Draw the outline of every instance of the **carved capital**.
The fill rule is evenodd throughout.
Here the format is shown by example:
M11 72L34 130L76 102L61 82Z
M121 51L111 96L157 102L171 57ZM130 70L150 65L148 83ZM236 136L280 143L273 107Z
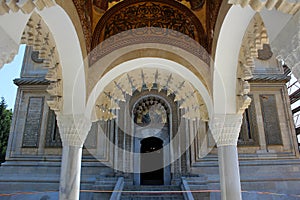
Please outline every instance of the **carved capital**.
M2 68L4 64L11 62L17 53L18 51L18 47L19 47L16 42L12 39L11 38L2 28L1 26L0 29L0 65L0 69Z
M89 119L82 115L71 115L73 114L68 115L64 115L58 114L57 117L57 122L60 132L63 145L74 146L82 147L84 142L91 127L92 123Z
M293 15L299 11L300 7L300 3L299 1L283 0L250 0L252 1L246 0L228 0L228 2L229 4L240 5L243 7L250 5L252 9L258 12L259 12L264 8L271 10L274 8L284 13Z
M210 122L210 129L218 147L221 146L237 145L237 142L242 122L242 114L219 114L214 116L214 117Z

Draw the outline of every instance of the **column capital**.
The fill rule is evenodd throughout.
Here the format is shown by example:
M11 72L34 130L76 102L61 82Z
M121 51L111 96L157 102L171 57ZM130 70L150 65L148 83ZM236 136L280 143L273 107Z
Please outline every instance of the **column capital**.
M242 114L215 114L211 121L210 122L210 129L218 147L223 146L228 146L232 145L236 147L242 121Z
M57 122L61 136L62 141L63 145L64 146L68 145L69 146L73 146L82 147L85 140L90 129L92 124L91 120L87 119L84 115L77 115L67 114L69 115L58 114L57 117Z

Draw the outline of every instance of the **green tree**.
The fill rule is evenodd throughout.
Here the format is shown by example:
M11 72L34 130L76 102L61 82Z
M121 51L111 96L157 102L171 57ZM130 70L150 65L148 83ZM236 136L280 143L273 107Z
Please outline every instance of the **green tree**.
M12 110L8 110L7 107L5 100L2 96L1 98L0 107L0 163L4 162L5 161L5 157L8 140L9 132L10 132L10 128L12 117Z

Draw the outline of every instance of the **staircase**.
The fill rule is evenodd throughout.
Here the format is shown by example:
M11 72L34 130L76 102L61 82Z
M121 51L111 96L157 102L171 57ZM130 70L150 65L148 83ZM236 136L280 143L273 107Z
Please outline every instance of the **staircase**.
M194 199L209 200L210 198L210 192L206 191L209 189L207 183L207 177L203 176L198 176L196 177L187 177L183 179L183 183L184 181L188 186L188 190L190 190ZM202 192L199 192L200 191Z
M98 191L94 193L93 196L92 200L109 199L110 199L111 196L118 179L118 177L97 177L96 181L93 187L93 190Z
M162 185L145 185L141 186L131 185L126 185L123 191L121 196L121 200L184 200L184 198L180 187L175 185L170 185L166 186Z

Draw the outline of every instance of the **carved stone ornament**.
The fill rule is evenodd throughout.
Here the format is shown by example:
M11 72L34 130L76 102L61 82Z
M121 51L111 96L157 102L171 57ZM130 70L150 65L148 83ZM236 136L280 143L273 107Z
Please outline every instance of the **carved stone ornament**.
M73 146L82 147L84 142L91 127L92 123L89 119L82 115L67 115L57 114L57 123L58 125L63 146Z
M286 65L290 68L294 76L300 81L300 12L298 12L288 23L282 30L275 39L271 46L273 51L276 56L277 59L282 60L283 60Z
M127 0L121 2L114 6L105 13L99 21L93 33L92 46L92 50L105 40L110 41L111 36L117 35L118 33L122 33L121 37L126 38L128 34L138 37L142 35L149 37L149 33L154 34L154 36L165 36L172 35L176 36L176 31L199 42L203 47L207 47L207 36L201 23L195 14L185 6L175 1L155 0L145 0L139 1L131 0Z
M156 89L160 92L161 90L165 90L168 96L173 94L175 97L174 101L178 103L180 109L184 109L185 113L183 117L189 119L194 120L198 118L208 122L208 113L207 108L200 94L189 82L185 80L180 76L174 73L170 72L166 70L146 68L142 70L134 70L122 75L109 83L104 89L105 90L101 93L96 102L96 108L95 108L98 119L105 120L110 120L116 117L113 111L120 108L118 104L119 101L125 101L127 95L131 96L136 90L140 91L145 90L149 90Z
M209 127L216 142L218 147L221 146L229 146L231 145L236 146L237 144L239 134L242 123L242 114L217 114L210 120L209 125Z
M2 28L1 26L0 29L0 65L0 69L2 68L4 64L9 63L11 62L17 53L18 51L18 46L16 42L12 39L11 38Z
M247 28L247 30L243 38L243 39L239 55L239 62L237 70L237 112L242 114L246 108L247 109L251 102L251 98L246 95L250 92L250 84L246 81L252 78L252 72L254 68L254 58L257 58L259 54L257 50L263 49L265 44L269 44L269 40L266 29L263 22L258 12L250 22Z
M47 8L55 5L55 1L53 0L1 0L0 5L0 15L4 15L5 14L10 12L8 11L17 12L20 10L25 14L29 14L30 13L36 8L39 10L43 10L46 6Z
M271 10L274 8L284 13L293 15L299 11L300 7L300 2L297 0L295 1L287 0L245 0L228 0L228 2L229 4L240 5L243 7L250 5L252 9L258 12L262 10L264 7L269 10Z
M93 0L93 5L101 12L103 12L110 8L109 4L110 4L114 5L123 0ZM200 10L203 6L205 4L205 0L177 0L178 2L182 2L184 3L189 2L190 6L192 10Z
M45 78L51 82L47 90L47 92L52 96L47 101L49 107L57 113L62 109L62 100L63 90L62 75L62 71L57 50L56 49L56 45L53 37L49 29L46 24L43 20L38 14L34 12L29 19L27 23L21 38L21 43L26 44L33 47L33 51L34 50L38 56L36 59L43 63L44 67L48 68L48 72Z

